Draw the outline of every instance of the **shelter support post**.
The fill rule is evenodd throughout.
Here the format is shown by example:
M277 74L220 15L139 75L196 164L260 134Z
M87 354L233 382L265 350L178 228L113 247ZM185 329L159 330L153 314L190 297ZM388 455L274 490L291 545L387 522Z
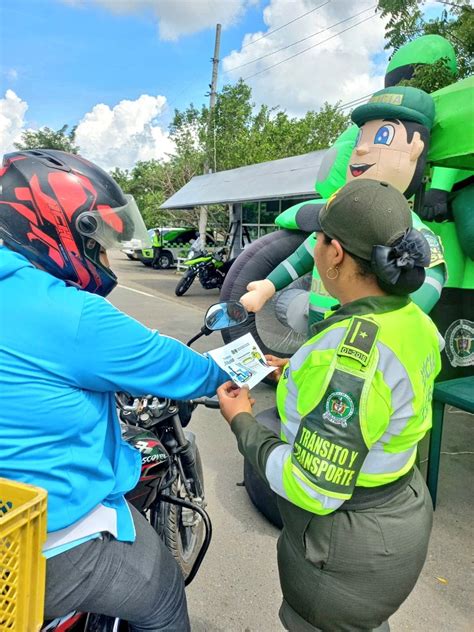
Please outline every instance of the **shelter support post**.
M233 203L230 207L230 229L229 233L230 243L230 257L233 258L238 256L242 252L243 248L242 219L242 203Z

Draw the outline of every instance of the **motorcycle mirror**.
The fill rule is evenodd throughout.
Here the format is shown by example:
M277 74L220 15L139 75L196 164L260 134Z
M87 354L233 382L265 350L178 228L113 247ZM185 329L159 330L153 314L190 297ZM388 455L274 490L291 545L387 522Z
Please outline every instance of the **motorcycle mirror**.
M204 328L210 331L215 331L237 326L245 322L248 317L247 309L238 301L228 301L211 305L206 314L204 321Z

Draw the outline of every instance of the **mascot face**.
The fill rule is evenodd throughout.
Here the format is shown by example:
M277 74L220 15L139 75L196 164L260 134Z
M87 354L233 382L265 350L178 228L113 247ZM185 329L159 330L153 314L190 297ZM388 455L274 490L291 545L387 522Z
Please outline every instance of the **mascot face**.
M418 159L424 150L424 143L421 139L419 132L414 132L410 141L408 139L407 130L403 122L397 119L379 119L366 122L360 129L359 136L350 158L346 176L346 182L362 178L377 180L389 183L403 193L407 191L414 176Z

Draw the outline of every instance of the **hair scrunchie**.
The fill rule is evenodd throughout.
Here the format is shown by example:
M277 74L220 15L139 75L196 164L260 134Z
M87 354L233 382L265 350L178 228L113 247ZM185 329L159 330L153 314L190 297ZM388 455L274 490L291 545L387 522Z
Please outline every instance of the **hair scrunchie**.
M374 245L372 251L371 266L378 279L388 286L398 290L398 293L410 293L418 289L423 284L425 276L424 268L429 265L431 257L430 247L425 237L417 229L408 229L403 236L390 246Z

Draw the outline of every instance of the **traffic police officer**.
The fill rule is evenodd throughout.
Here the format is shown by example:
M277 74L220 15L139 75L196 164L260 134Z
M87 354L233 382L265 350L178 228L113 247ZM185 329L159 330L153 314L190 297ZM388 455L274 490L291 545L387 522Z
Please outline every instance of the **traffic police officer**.
M424 482L414 464L418 444L430 427L433 382L440 369L439 333L432 322L407 296L422 285L431 256L425 237L413 228L409 206L403 195L390 185L373 180L355 180L338 191L304 229L318 232L314 258L327 289L341 304L315 326L315 335L289 360L278 361L277 405L281 423L279 436L256 422L252 414L247 389L238 390L229 383L218 390L222 412L237 438L239 449L276 493L284 526L278 545L278 560L283 599L279 617L290 631L351 631L389 629L387 621L413 589L425 560L432 521L432 505Z
M154 234L152 240L152 246L153 254L152 267L155 269L159 268L159 259L161 254L162 248L162 240L159 228L154 228Z

